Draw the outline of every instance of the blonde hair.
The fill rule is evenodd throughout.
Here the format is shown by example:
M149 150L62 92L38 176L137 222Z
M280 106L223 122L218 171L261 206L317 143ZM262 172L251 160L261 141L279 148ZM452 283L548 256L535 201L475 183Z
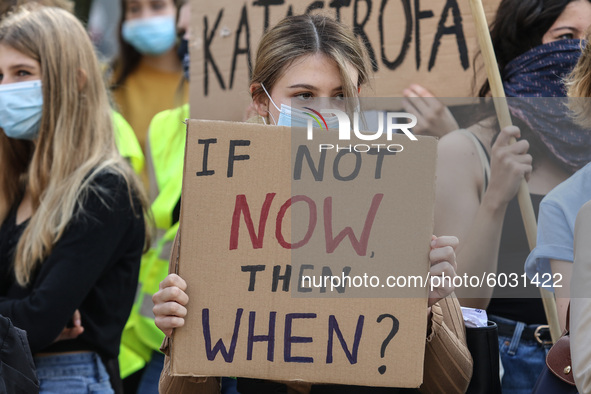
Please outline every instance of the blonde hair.
M56 7L64 9L72 13L74 12L74 5L73 1L69 0L2 0L2 4L0 6L0 19L6 14L13 8L29 3L37 3L43 6Z
M576 123L587 129L591 128L591 45L589 41L591 38L591 31L589 31L586 38L585 45L582 49L582 53L574 69L566 79L565 83L567 88L567 94L569 98L568 105L571 115Z
M285 18L262 36L257 52L255 64L251 79L251 84L262 83L269 92L287 69L296 59L306 56L322 53L334 61L338 65L343 83L345 97L353 97L357 95L358 88L369 81L371 67L366 48L359 42L351 29L329 17L321 15L299 15ZM347 64L351 65L358 71L358 80L356 85L352 83L347 71ZM253 99L264 93L262 87L258 86L252 92Z
M10 139L0 132L0 166L2 174L0 181L0 199L4 204L0 208L0 222L5 220L9 209L17 203L25 189L30 195L33 207L32 216L17 245L14 264L16 278L21 287L28 284L35 269L51 252L53 247L63 234L74 215L79 213L85 197L97 187L91 184L97 174L108 172L121 176L127 183L130 202L136 195L145 213L148 205L145 193L130 167L119 154L115 146L112 118L106 89L92 45L81 23L67 11L58 8L25 6L0 23L0 43L9 46L40 63L43 99L43 106L39 137L34 143ZM95 190L102 195L105 191Z

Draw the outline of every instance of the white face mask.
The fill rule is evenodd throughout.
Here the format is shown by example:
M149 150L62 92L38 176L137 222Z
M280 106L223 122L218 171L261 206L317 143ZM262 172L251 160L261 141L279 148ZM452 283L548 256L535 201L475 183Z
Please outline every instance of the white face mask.
M3 85L0 86L0 126L9 138L28 140L34 140L38 137L43 105L43 96L40 79L34 81L20 82Z
M311 122L313 127L332 129L338 129L339 125L337 116L323 116L310 108L305 108L311 112L308 112L282 104L280 109L275 103L262 83L261 86L273 105L280 113L278 121L277 121L269 111L270 114L276 126L300 127L307 128L308 122Z

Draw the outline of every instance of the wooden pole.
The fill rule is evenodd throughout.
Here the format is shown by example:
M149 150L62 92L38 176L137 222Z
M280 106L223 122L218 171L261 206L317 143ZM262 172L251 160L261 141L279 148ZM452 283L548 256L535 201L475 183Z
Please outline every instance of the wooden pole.
M512 125L511 115L507 104L504 90L492 42L486 17L482 3L482 0L470 0L470 4L482 55L484 60L490 87L496 112L501 129L502 128ZM518 199L530 250L536 247L537 231L537 225L534 211L527 184L523 178L518 193ZM555 343L559 339L561 335L555 299L553 293L540 287L540 291L553 342ZM511 144L517 141L513 138Z

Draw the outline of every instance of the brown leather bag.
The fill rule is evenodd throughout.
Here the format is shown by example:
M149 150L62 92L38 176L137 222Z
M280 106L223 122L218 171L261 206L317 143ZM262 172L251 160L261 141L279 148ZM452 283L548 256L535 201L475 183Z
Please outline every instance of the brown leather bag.
M555 344L551 348L546 358L546 364L549 370L557 377L569 385L575 386L575 383L572 368L570 345L569 323L570 309L570 304L567 311L566 328L565 332Z
M557 377L570 385L575 386L574 378L572 370L572 365L570 347L570 336L567 331L551 348L546 358L546 364L549 370Z
M573 394L577 393L577 389L575 385L572 366L570 346L569 323L570 305L567 314L566 331L557 342L551 348L546 358L546 367L541 373L533 389L532 394Z

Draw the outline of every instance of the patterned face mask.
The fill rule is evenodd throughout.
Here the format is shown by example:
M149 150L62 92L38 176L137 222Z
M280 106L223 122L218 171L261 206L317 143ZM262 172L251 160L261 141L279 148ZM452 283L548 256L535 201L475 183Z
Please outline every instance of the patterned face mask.
M573 173L591 161L591 132L576 125L570 118L566 104L567 100L564 79L574 68L581 54L581 48L586 43L579 40L561 40L538 46L512 60L505 68L503 82L507 96L515 98L508 101L512 115L524 121L538 138L567 171Z

